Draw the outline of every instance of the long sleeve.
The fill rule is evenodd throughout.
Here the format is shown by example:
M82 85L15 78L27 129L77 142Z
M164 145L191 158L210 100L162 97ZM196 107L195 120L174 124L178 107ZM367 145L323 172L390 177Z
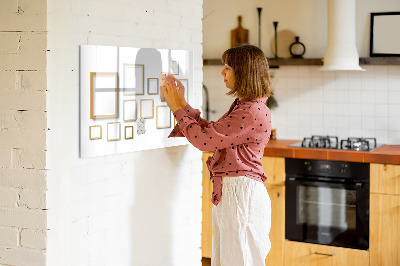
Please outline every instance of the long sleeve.
M192 108L188 103L184 109L188 116L192 118L196 121L203 127L204 127L208 126L209 122L206 120L200 117L200 110ZM184 137L184 135L180 130L178 123L177 124L172 131L169 136L170 137Z
M178 122L178 124L180 131L189 141L194 146L202 151L207 151L232 147L246 143L255 141L254 135L250 133L255 129L256 120L249 108L235 108L230 114L223 117L217 122L211 122L206 125L200 119L200 122L187 114L184 110L180 109L173 114Z

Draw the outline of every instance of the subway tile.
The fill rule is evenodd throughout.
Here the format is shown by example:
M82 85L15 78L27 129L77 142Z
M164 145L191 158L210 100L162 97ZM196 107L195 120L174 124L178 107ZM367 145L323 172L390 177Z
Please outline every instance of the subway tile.
M400 90L396 91L389 91L388 94L388 103L391 104L400 104Z
M400 130L398 131L394 131L390 130L388 134L389 134L388 139L389 137L388 142L389 143L394 144L398 144L397 145L400 143Z
M375 65L374 68L374 76L375 80L377 78L385 78L385 79L387 78L388 70L388 66L386 65Z
M362 114L363 117L368 116L374 116L374 105L372 104L362 104L362 110L361 108Z
M377 129L376 128L374 133L375 135L376 140L377 138L378 145L381 144L387 144L389 140L389 137L388 130Z
M362 90L349 90L348 94L348 98L350 103L361 103L362 99Z
M361 92L362 104L374 103L374 91L372 90L364 90L364 88Z
M389 117L400 117L400 104L389 104L388 107L388 113Z
M374 129L375 121L374 117L372 116L364 116L361 118L362 122L362 129L365 130L372 130Z
M400 117L390 117L388 118L389 122L389 130L394 131L400 131Z
M374 96L374 100L375 104L383 104L388 103L388 92L386 91L375 91Z
M375 78L374 81L374 90L377 91L386 91L388 88L388 79L386 78Z
M389 109L387 104L375 104L374 108L375 112L375 117L387 117L389 113Z
M362 105L359 103L353 103L349 104L349 115L356 116L361 116L362 110Z

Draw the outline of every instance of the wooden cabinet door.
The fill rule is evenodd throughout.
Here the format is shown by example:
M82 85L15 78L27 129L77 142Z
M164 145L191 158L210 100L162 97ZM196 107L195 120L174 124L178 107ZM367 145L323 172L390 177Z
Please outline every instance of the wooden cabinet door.
M371 194L370 199L370 256L371 266L387 266L400 265L400 196L394 195Z
M264 171L268 178L267 179L265 183L267 184L276 185L284 185L285 183L285 158L281 157L277 157L263 156L261 163L262 161Z
M284 221L285 215L284 209L285 211L285 196L284 192L285 192L284 186L277 186L265 184L271 201L271 206L272 210L271 215L271 230L269 236L271 243L271 249L268 254L266 258L266 266L272 266L283 265L284 236L285 232L285 225Z
M400 195L400 165L380 164L374 164L370 163L370 189L371 193L379 193L396 195Z
M285 241L285 261L284 265L287 266L369 266L369 255L368 251L344 248L312 244L289 241Z
M210 182L210 175L207 167L206 162L209 156L212 156L213 153L209 152L209 153L205 152L202 157L203 165L203 179L202 184L203 188L202 197L202 233L201 237L202 247L202 257L211 258L212 250L212 207L213 205L211 201L212 191L212 182Z

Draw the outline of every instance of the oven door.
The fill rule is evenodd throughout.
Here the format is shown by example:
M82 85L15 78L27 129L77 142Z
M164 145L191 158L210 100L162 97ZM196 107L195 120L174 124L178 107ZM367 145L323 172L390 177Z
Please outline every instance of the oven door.
M360 249L367 250L369 245L369 187L368 183L354 183L323 181L316 179L312 181L303 178L286 176L286 206L285 210L286 218L285 229L286 239L296 241Z

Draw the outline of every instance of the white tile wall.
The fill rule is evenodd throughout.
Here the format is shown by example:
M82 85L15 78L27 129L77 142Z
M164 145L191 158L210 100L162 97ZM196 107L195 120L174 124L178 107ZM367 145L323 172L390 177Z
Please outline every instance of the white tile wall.
M341 138L352 137L376 137L379 143L400 144L400 92L400 66L389 66L367 65L364 72L341 71L337 72L321 72L318 66L285 66L273 70L275 96L280 107L272 111L272 119L273 127L277 129L278 138L299 139L306 136L319 134L330 135L337 135Z
M272 111L272 126L277 129L277 137L283 139L301 139L306 136L317 135L336 135L340 138L355 137L376 137L378 142L384 144L400 144L400 66L380 65L365 65L366 72L339 71L335 72L321 72L318 66L282 66L278 69L270 69L273 76L273 86L279 107ZM210 109L217 112L210 115L211 120L217 120L228 108L233 100L232 98L224 95L226 89L219 74L221 66L205 66L204 71L204 83L210 90Z

